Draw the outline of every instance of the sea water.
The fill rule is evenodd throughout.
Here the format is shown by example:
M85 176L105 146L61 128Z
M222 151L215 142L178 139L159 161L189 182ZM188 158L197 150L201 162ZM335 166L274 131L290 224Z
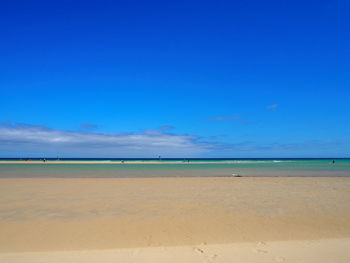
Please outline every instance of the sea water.
M84 163L54 163L54 160L48 163L16 163L16 159L12 159L13 163L0 163L0 178L24 178L43 177L72 178L77 177L82 178L100 178L153 177L231 177L237 175L245 177L257 176L264 177L274 176L283 177L350 177L350 159L185 159L107 159L62 159L59 161L81 161ZM92 161L97 162L101 161L101 163L88 163ZM120 160L125 160L125 163L121 163ZM107 163L102 161L110 161Z

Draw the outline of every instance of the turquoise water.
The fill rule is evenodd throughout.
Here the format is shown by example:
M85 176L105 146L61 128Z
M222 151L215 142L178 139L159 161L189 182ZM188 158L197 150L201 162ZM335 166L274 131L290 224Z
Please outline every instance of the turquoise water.
M150 164L147 159L143 164L129 163L122 164L112 160L110 164L91 164L87 163L81 164L56 164L52 163L26 164L14 163L8 164L0 163L0 178L64 177L84 177L88 178L103 177L113 177L117 178L132 177L221 177L232 176L232 174L238 174L242 176L276 176L289 177L293 176L312 177L350 177L350 159L335 159L334 165L331 159L265 159L257 160L259 159L229 160L225 159L217 160L198 159L192 160L188 163L180 160L166 160L162 163Z

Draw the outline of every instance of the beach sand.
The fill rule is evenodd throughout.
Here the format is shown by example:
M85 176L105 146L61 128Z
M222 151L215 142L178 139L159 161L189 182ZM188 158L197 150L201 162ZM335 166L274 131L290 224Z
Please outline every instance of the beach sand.
M0 262L201 262L350 262L350 178L242 178L101 178L97 179L67 178L0 179Z

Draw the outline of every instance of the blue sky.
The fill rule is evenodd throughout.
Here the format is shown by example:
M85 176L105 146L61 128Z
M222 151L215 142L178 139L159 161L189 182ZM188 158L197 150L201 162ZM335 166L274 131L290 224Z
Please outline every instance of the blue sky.
M73 0L27 1L10 0L0 2L0 157L39 156L86 157L153 157L160 155L167 157L350 157L350 29L350 0L322 1L77 1Z

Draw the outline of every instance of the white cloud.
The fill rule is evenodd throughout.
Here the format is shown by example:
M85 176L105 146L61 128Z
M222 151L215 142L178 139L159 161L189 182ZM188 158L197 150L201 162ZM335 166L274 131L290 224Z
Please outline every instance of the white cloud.
M292 156L301 157L340 156L339 152L344 156L349 156L349 140L331 140L288 142L269 142L261 143L254 141L237 142L233 143L209 141L211 142L205 142L197 136L185 134L173 134L157 130L149 130L139 133L106 133L88 132L68 131L53 129L42 126L37 126L26 124L13 124L10 122L0 122L0 157L117 157L156 157L160 155L165 158L168 157L198 157L209 156L221 157L225 156L230 157L294 157Z
M191 135L180 135L151 130L140 133L106 133L86 132L68 131L51 129L41 126L35 126L24 124L12 124L7 122L0 125L0 145L2 149L7 149L7 152L20 151L27 154L34 153L69 155L70 154L84 156L95 156L99 155L110 156L151 156L159 155L168 156L186 156L197 155L209 151L211 146L207 143L199 141L199 137Z

